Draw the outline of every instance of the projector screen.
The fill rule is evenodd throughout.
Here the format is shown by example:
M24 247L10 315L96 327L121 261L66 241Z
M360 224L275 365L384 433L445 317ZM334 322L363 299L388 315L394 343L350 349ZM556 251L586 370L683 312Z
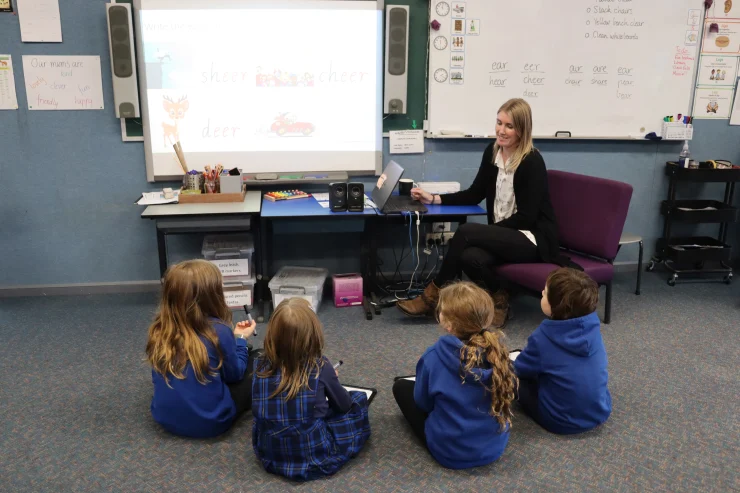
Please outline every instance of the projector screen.
M174 179L183 176L172 145L180 140L189 169L202 170L205 165L221 164L227 169L238 167L247 173L328 172L379 173L382 160L382 13L376 1L317 1L305 0L279 1L223 0L208 1L178 0L139 0L135 2L138 56L148 181Z

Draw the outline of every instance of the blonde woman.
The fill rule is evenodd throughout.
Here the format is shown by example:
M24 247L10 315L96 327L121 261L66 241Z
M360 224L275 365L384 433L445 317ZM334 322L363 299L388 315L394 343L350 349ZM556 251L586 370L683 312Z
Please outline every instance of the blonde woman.
M439 288L454 280L461 269L472 280L485 286L493 295L496 311L493 327L502 328L507 320L509 295L505 285L494 273L495 266L506 263L531 263L542 262L563 264L564 258L559 255L556 221L548 190L547 172L543 158L533 146L531 107L522 99L511 99L502 105L496 116L496 141L486 148L478 173L471 186L466 190L450 194L434 195L420 188L411 189L412 197L425 204L472 205L486 201L488 224L468 223L460 226L451 240L447 254L438 274L419 297L398 303L399 310L410 316L433 315L439 296Z

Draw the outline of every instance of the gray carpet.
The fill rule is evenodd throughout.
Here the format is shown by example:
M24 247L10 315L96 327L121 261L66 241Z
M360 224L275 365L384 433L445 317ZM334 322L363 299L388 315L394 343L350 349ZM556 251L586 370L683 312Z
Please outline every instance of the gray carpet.
M157 304L153 294L0 299L0 490L11 492L73 491L199 491L242 492L300 490L305 491L641 491L740 491L740 425L738 421L740 350L737 333L740 322L740 287L717 284L666 286L663 275L646 274L641 297L633 295L633 274L620 274L615 289L613 322L602 329L609 356L610 386L615 410L607 423L595 431L574 437L560 437L545 432L520 413L516 414L511 439L503 457L496 464L465 471L450 471L436 464L412 436L394 402L390 389L394 375L413 373L417 357L439 336L435 324L406 320L394 308L367 322L358 308L337 309L325 302L319 314L325 326L328 357L343 360L342 381L382 389L371 407L372 436L362 453L332 478L299 485L263 472L250 449L251 414L239 421L231 431L218 439L200 441L177 438L164 432L150 419L149 406L152 391L149 370L143 360L147 326ZM542 318L536 298L523 298L515 301L516 317L507 328L510 347L520 347Z

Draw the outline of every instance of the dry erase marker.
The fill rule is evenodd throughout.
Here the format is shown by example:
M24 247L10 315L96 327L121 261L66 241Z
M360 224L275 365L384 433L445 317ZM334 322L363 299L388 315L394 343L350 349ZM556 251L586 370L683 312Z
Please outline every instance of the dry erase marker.
M343 363L343 362L341 359L339 362L333 365L333 367L336 371Z
M248 321L253 323L254 322L252 317L250 313L249 314L248 306L245 304L243 307L246 314L247 318ZM256 325L253 334L255 336L259 335L257 334Z

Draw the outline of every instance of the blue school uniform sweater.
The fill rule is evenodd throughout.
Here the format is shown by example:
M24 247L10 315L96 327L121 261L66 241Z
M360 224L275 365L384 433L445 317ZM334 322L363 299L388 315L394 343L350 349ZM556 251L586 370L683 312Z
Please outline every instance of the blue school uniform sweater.
M468 468L488 464L498 459L503 453L509 438L509 429L502 430L496 419L490 415L491 393L484 391L482 383L489 387L492 383L492 368L475 368L461 381L462 370L460 353L463 343L454 335L444 335L423 354L417 365L414 392L415 404L428 415L425 424L425 432L428 448L433 457L443 466L454 469Z
M605 422L611 413L611 398L608 387L607 355L601 334L599 316L595 312L586 316L568 320L546 320L529 336L526 347L515 360L514 367L519 378L537 379L538 383L539 414L543 426L554 433L571 434L589 430Z
M161 374L152 370L154 393L151 405L153 419L172 434L198 438L214 437L227 431L232 424L236 413L236 407L226 384L239 382L243 377L247 368L248 352L245 339L235 340L232 330L222 323L213 321L213 327L217 336L223 359L223 364L216 376L206 375L208 383L204 384L197 381L192 365L189 361L183 372L185 378L180 380L168 374L169 386ZM206 338L200 337L207 349L210 367L215 368L218 364L218 356L215 348Z

